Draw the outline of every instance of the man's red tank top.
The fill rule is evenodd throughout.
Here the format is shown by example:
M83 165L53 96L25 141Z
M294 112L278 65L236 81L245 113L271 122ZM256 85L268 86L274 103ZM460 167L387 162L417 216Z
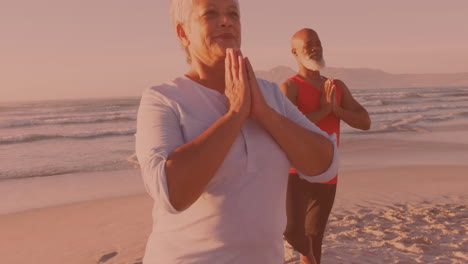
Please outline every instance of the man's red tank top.
M305 114L316 111L320 109L320 99L323 91L313 86L303 79L297 75L296 76L289 78L289 80L295 82L298 88L297 102L297 106L300 111ZM330 113L315 125L330 135L336 132L337 138L337 143L339 146L340 134L340 120L334 114ZM337 90L336 92L338 105L341 105L341 101L342 93L341 88L335 83ZM336 184L337 182L338 175L328 182L322 184ZM290 173L297 173L294 168L290 168Z

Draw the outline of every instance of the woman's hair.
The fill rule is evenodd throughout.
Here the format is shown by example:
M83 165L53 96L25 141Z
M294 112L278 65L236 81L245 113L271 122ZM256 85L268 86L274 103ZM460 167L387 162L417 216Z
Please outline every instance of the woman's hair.
M178 24L185 25L187 24L191 14L192 8L193 0L170 0L170 17L172 26L175 32L177 30L177 26ZM191 59L190 54L187 47L184 46L180 43L186 54L186 59L188 64L191 64ZM235 0L235 1L238 6L238 0Z
M189 18L192 7L192 1L194 0L171 0L170 3L170 18L173 27L175 31L176 29L177 24L186 24L186 23Z
M172 26L175 32L177 31L177 25L179 24L183 25L187 24L188 20L189 19L192 7L192 0L171 0L170 3L170 17ZM186 47L180 43L181 47L185 51L186 55L186 60L188 64L191 64L191 57L187 47Z

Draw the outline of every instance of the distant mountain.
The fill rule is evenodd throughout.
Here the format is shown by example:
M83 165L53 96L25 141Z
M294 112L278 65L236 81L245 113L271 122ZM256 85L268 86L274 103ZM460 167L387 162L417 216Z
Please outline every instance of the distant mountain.
M322 75L342 80L352 89L394 88L430 87L455 87L468 86L468 72L444 74L393 74L374 69L358 68L341 68L327 67L322 71ZM257 71L256 73L258 78L262 78L280 84L290 77L296 74L296 71L286 66L278 66L266 71Z

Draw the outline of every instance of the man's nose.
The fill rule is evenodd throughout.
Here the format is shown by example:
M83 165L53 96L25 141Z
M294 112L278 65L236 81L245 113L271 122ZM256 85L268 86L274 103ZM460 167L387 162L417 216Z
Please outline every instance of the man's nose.
M220 25L223 27L228 27L233 25L233 23L232 18L228 17L230 16L226 14L225 15L221 15L221 20Z

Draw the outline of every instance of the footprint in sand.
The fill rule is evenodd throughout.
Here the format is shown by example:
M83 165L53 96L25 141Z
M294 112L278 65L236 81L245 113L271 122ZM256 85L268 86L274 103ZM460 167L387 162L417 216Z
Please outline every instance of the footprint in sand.
M106 262L110 259L116 256L117 254L118 256L118 252L114 252L116 251L112 252L111 252L102 256L101 257L98 261L97 264L102 264Z

